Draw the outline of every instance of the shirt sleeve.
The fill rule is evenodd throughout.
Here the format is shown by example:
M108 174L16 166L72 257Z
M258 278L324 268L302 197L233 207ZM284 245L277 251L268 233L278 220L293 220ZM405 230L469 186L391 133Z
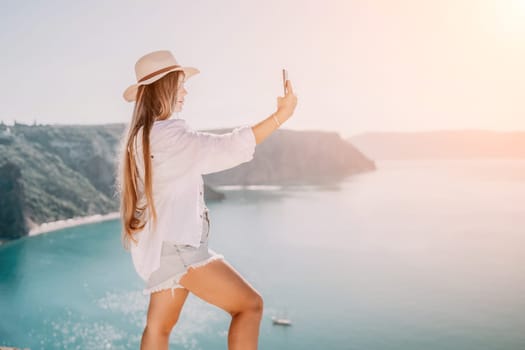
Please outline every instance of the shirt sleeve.
M251 126L246 124L236 128L230 132L222 134L216 134L205 132L197 131L187 127L179 140L186 156L193 161L194 166L200 174L207 174L229 169L253 159L256 145L256 140Z

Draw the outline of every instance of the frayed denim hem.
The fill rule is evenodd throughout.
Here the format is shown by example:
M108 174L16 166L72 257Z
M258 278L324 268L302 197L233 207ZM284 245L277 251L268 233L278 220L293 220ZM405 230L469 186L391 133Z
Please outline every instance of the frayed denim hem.
M188 272L189 267L196 268L203 266L213 261L220 259L224 259L224 256L221 254L215 254L206 259L202 261L191 264L188 267L184 272L177 274L171 277L167 280L156 285L150 288L146 288L141 291L145 295L149 295L152 293L157 292L168 289L171 289L171 294L174 298L174 289L179 288L185 288L179 284L180 279Z

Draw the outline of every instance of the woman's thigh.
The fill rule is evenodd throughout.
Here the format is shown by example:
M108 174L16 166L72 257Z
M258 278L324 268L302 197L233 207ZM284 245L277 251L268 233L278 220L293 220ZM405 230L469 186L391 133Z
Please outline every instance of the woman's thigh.
M155 292L150 294L150 301L147 314L147 325L161 331L169 332L178 320L183 306L189 292L186 288L175 288L172 297L170 289Z
M232 314L248 309L258 308L262 308L262 298L255 288L246 280L241 276L239 272L224 259L219 259L197 268L190 267L187 273L179 280L179 284L181 285L203 300L216 306Z

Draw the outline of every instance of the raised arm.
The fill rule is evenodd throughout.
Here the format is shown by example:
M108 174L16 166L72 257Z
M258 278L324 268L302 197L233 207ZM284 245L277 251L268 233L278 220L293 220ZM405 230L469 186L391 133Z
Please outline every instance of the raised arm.
M252 127L248 125L243 125L236 128L232 131L224 134L217 134L193 130L187 128L182 136L178 141L187 162L191 162L199 173L206 174L217 172L231 168L253 159L256 143L255 136Z
M192 155L198 170L201 174L208 174L228 169L252 160L255 152L255 146L261 143L283 123L290 118L294 111L297 103L297 97L294 95L291 83L288 79L286 82L287 91L285 96L277 98L278 105L277 111L260 122L253 126L245 125L239 127L228 133L221 135L187 129L183 139L183 145L189 149L188 154Z
M287 120L293 115L297 102L297 96L294 94L292 85L290 80L286 80L286 95L283 97L277 97L277 111L252 127L257 144L261 143Z
M249 161L253 159L256 145L262 142L293 114L298 99L293 93L291 83L287 81L287 92L284 98L278 96L278 110L265 119L253 126L245 125L236 128L232 131L224 134L217 134L193 130L184 122L172 122L164 129L163 138L166 142L166 146L159 144L158 149L164 149L164 153L170 160L170 164L180 167L188 164L201 174L207 174L225 170Z

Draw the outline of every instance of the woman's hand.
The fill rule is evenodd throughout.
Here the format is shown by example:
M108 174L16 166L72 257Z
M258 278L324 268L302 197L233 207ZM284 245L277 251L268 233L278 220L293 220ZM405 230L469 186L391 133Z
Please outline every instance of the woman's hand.
M292 86L290 80L285 81L286 92L284 97L277 97L277 112L275 112L263 120L252 127L252 130L255 137L255 141L256 145L261 143L272 133L278 129L280 125L286 121L294 112L297 102L297 97L294 95Z
M293 114L297 104L297 96L294 94L292 85L290 80L286 80L285 85L286 89L286 93L284 97L277 97L277 112L286 116L286 120Z

